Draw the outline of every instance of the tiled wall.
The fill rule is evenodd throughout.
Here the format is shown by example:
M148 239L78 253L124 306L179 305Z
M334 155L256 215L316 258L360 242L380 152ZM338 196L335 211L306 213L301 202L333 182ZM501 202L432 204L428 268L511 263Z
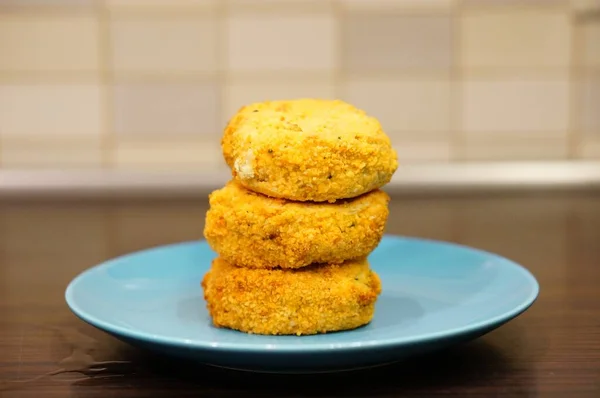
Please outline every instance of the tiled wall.
M242 103L286 97L337 97L351 101L379 118L396 145L403 163L494 160L600 159L600 20L597 16L598 1L510 0L161 0L0 0L0 168L109 168L163 170L179 170L223 167L218 143L224 123Z

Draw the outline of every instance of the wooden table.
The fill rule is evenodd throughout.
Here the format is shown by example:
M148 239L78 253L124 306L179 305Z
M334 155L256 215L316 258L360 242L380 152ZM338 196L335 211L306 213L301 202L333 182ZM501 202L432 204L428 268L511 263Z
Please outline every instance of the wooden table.
M202 200L147 201L0 203L0 397L178 397L197 396L324 397L467 396L496 397L600 397L600 197L589 194L511 196L497 194L492 196L439 198L394 198L388 232L440 239L467 244L496 252L522 263L535 274L541 285L541 296L531 309L520 317L477 341L393 366L355 373L323 376L275 376L228 372L167 359L129 347L79 321L69 312L62 294L68 282L82 270L113 256L156 245L201 237L206 202ZM76 365L82 361L126 361L107 364L105 370L93 375ZM60 369L77 371L61 373Z

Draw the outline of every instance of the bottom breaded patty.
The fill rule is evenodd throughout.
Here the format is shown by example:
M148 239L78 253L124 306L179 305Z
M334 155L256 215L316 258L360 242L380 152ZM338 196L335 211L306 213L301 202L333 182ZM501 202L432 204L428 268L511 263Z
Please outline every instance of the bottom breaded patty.
M350 261L337 265L312 265L297 269L253 269L237 267L218 258L213 261L211 268L202 281L207 308L215 326L256 334L277 335L307 335L353 329L369 323L373 317L375 303L381 291L380 279L370 268L365 258Z

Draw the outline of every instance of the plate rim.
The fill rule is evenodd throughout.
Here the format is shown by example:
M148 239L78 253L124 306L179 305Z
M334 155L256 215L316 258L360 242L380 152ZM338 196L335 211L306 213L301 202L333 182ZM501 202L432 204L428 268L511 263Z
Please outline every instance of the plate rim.
M154 335L113 324L97 318L83 310L76 304L73 296L75 287L83 278L99 269L133 256L150 251L190 245L207 244L204 239L179 242L151 247L121 255L104 261L81 272L69 282L64 294L67 305L76 316L85 322L108 333L128 339L141 341L148 343L187 349L218 351L230 353L255 353L288 354L295 353L308 354L321 352L346 351L356 351L389 348L420 344L432 341L460 336L492 327L497 327L515 318L520 315L533 305L539 296L540 288L539 283L531 271L514 261L495 253L461 244L433 239L391 234L385 234L381 241L390 239L400 241L409 241L448 246L479 253L493 258L501 263L518 271L531 288L530 294L517 306L496 316L463 326L430 333L422 333L409 336L357 342L331 342L298 344L274 343L243 343L229 342L219 343L206 340L192 340Z

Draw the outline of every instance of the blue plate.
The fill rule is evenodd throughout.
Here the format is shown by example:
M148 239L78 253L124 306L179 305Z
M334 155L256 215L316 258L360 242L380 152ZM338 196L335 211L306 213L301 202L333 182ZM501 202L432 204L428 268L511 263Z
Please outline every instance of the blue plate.
M375 366L397 361L407 357L478 337L494 329L525 311L536 300L539 290L538 282L527 270L513 262L497 255L454 244L386 235L369 259L372 267L381 277L383 288L372 323L356 330L311 336L259 336L213 327L207 312L200 283L215 254L204 241L188 242L149 249L114 259L87 270L75 278L66 289L66 300L73 312L84 321L129 343L168 354L194 359L211 365L252 371L304 373L336 371Z

